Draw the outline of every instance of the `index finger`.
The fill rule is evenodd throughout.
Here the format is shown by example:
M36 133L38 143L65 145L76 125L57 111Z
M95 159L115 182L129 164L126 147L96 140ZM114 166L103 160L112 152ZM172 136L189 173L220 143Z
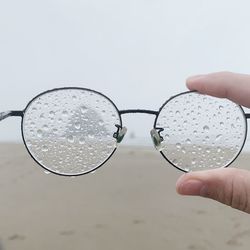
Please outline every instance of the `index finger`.
M209 95L217 97L230 99L234 102L246 107L250 108L250 75L232 73L230 72L219 72L205 75L201 75L193 77L188 78L186 83L188 88L191 90L195 90L200 93Z

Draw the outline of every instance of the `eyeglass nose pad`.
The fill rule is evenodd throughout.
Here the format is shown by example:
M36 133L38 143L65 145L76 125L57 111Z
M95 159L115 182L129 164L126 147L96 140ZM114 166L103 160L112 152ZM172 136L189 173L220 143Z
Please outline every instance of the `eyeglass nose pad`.
M127 132L127 128L126 127L122 127L119 125L115 125L117 128L117 132L115 132L113 136L117 141L117 143L120 143L123 139Z
M163 138L160 134L161 131L162 133L163 129L161 129L157 131L156 129L152 129L150 132L153 143L156 149L156 150L161 151L163 150L163 146L162 144Z

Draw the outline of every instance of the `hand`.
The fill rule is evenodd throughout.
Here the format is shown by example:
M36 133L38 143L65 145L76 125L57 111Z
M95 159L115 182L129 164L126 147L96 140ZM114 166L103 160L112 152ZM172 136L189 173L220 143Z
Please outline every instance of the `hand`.
M222 169L219 169L188 173L180 177L176 184L177 193L184 195L195 195L210 198L218 201L227 205L245 212L250 213L250 171L231 168L226 168ZM222 72L220 73L216 73L205 75L201 75L189 78L187 81L187 87L191 90L196 90L200 93L222 98L227 98L245 107L250 107L250 75L235 74L228 72Z

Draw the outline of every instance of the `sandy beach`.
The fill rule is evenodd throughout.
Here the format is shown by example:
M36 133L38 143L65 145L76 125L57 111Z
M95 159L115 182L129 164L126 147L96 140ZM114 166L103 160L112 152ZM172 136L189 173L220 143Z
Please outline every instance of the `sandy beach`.
M0 149L0 194L1 198L0 207L0 250L76 250L80 249L93 250L146 250L181 249L185 250L232 249L244 250L249 249L250 241L250 216L241 212L202 198L194 197L180 197L175 190L175 182L182 173L168 164L154 148L120 147L110 161L94 173L74 178L61 177L51 174L45 174L42 168L35 164L22 145L10 144L1 144ZM250 169L249 163L250 155L243 153L233 166Z

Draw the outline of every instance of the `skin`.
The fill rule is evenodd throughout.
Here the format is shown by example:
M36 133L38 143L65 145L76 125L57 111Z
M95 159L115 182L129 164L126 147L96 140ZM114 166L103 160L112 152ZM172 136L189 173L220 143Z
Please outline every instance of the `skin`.
M184 195L200 196L212 199L247 213L250 213L250 171L232 168L227 168L223 169L219 169L188 173L181 176L176 183L176 189L179 194ZM191 90L195 90L201 93L217 97L229 99L245 107L250 108L250 75L238 74L227 72L220 72L211 74L194 76L187 79L187 87Z

